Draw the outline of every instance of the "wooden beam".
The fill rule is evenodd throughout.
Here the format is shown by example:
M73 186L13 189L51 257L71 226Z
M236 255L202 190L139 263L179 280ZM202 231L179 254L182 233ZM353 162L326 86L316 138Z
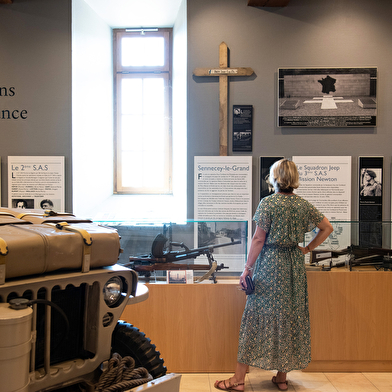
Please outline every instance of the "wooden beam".
M219 131L220 149L220 156L227 156L228 154L227 145L228 147L228 78L227 73L219 76L219 124L220 133ZM226 44L222 42L219 47L219 67L226 69L228 68L228 48Z
M261 7L283 7L287 6L290 0L248 0L248 6Z

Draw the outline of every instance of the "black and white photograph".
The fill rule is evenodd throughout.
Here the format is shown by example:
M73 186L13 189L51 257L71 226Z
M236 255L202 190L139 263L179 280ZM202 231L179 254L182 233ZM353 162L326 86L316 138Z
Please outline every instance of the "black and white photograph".
M215 254L242 254L246 251L247 227L247 222L234 221L232 222L221 222L217 221L215 222L198 222L198 247L217 246L214 250Z
M23 199L19 198L17 199L12 199L12 206L13 208L26 209L33 209L34 207L34 199L29 199L25 198Z
M175 283L180 284L185 284L187 283L186 272L185 270L168 270L167 273L168 283L173 284Z
M360 188L360 197L371 197L373 196L380 197L382 196L382 168L365 168L361 169Z
M260 157L260 165L259 169L260 177L260 199L264 198L265 197L274 193L274 189L271 183L269 182L270 168L275 162L279 160L285 158L283 157Z
M283 127L376 127L377 101L376 95L377 85L377 68L300 68L278 69L278 126Z

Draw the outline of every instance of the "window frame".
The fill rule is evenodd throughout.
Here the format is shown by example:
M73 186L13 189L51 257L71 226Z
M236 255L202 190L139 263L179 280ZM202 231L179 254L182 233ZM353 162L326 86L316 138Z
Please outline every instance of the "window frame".
M135 31L131 29L113 29L114 65L113 69L114 79L114 175L113 194L140 195L151 195L156 194L169 195L173 195L172 178L172 120L172 96L171 92L172 78L172 28L166 28L162 29L146 29L144 34L140 31ZM164 183L162 187L131 187L122 185L122 173L123 169L122 164L121 135L121 80L129 78L135 78L137 77L150 78L163 77L165 86L165 101L164 126L165 130L163 147L165 156L164 162L156 162L157 165L164 165ZM133 36L137 37L143 35L150 37L158 36L164 38L164 66L123 66L121 63L121 41L122 37Z

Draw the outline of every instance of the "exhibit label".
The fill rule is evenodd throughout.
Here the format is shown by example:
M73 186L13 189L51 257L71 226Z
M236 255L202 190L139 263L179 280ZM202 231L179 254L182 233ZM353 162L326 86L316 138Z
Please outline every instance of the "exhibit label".
M233 152L244 151L252 152L252 149L253 111L253 105L233 105Z
M64 188L64 156L8 156L8 206L14 208L42 209L47 210L64 211L64 197L65 193Z
M214 156L209 157L195 157L195 219L200 220L223 220L230 221L234 220L247 221L251 218L251 191L252 169L252 157Z
M246 156L200 156L194 158L194 186L195 190L194 205L194 212L195 220L205 222L217 234L216 240L224 243L230 241L229 232L240 232L244 242L250 243L250 235L252 211L252 157ZM243 244L220 248L215 251L220 254L218 260L229 266L229 272L242 271L245 262L247 249Z
M348 223L351 219L351 156L296 156L292 158L297 165L299 173L300 187L294 192L310 202L333 223L334 229L333 233L318 247L321 249L332 249L330 250L344 249L351 244L351 225ZM309 243L316 234L317 228L305 236L305 244ZM336 259L336 261L345 261L345 255L340 259Z
M359 157L359 233L359 245L363 247L383 247L383 235L385 230L382 223L383 197L382 199L383 181L383 157Z
M310 156L294 156L293 161L297 164L300 180L300 186L295 192L309 201L319 209L329 220L336 221L349 221L351 218L351 156L314 157Z

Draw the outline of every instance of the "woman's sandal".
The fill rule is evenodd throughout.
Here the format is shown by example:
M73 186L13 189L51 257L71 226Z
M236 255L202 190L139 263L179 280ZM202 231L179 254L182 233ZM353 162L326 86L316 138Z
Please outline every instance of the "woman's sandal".
M279 390L284 391L288 390L288 383L287 381L281 382L277 382L276 380L276 376L273 376L272 380L273 384L275 384ZM281 387L284 385L286 387Z
M226 391L238 391L242 392L244 390L236 389L236 387L243 385L245 384L243 383L235 383L231 384L230 379L227 380L229 382L229 386L226 385L226 380L224 380L216 381L214 385L215 388L219 390ZM221 384L222 382L225 388L223 388L219 387L220 382Z

